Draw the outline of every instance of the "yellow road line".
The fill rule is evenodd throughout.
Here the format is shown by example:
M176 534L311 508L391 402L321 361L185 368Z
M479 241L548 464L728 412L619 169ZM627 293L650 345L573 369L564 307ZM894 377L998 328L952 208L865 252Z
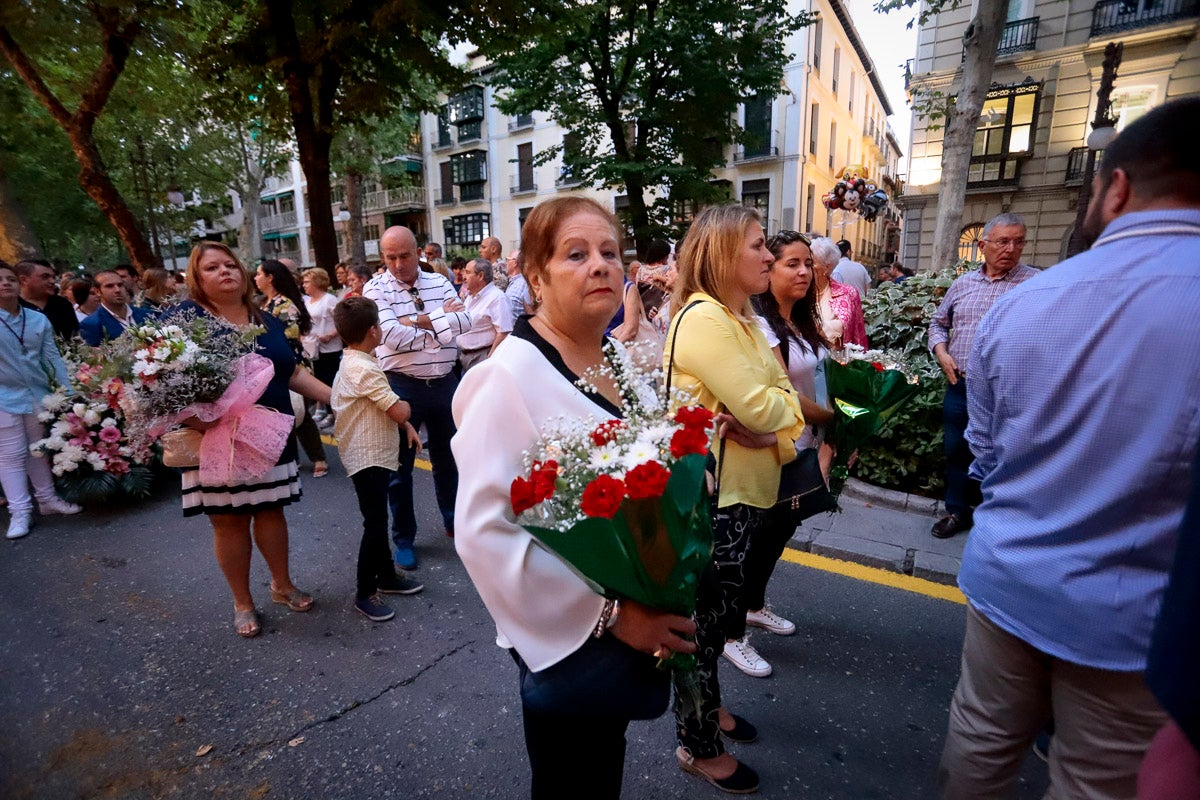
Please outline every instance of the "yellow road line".
M432 471L432 463L425 459L415 459L414 464L417 468L427 471ZM321 441L325 444L334 447L338 446L337 439L330 435L321 435Z
M958 588L902 574L818 555L790 548L785 549L781 558L792 563L811 568L834 573L855 579L878 584L924 595L933 598L965 605L967 600Z

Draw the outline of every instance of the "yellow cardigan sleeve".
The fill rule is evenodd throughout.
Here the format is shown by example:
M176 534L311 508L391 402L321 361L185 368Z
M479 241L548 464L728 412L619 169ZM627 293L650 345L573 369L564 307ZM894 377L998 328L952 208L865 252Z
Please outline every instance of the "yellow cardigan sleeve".
M704 388L702 395L708 395L749 429L757 433L776 432L778 436L777 463L787 463L795 458L794 443L803 430L804 422L798 401L782 368L767 345L765 338L757 326L742 324L716 302L704 302L691 309L681 320L674 361L677 372L690 376Z

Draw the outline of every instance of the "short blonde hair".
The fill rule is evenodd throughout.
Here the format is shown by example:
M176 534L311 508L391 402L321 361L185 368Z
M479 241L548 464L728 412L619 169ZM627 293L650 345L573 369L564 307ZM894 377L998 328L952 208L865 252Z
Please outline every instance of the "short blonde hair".
M242 301L249 312L251 319L257 321L261 320L259 309L254 301L255 287L242 263L232 248L223 243L214 241L204 241L195 245L189 257L186 280L189 298L208 309L213 309L211 300L201 287L199 263L204 254L211 250L220 250L238 265L242 278L243 288Z
M314 267L303 271L302 277L311 281L322 291L327 291L331 284L328 274L324 269Z
M613 213L592 199L581 197L562 197L546 201L536 206L526 219L522 228L521 257L522 268L527 278L533 273L541 280L546 280L547 266L554 254L560 229L569 218L580 213L589 213L598 216L611 226L615 238L620 246L622 235L621 225Z
M734 288L738 258L745 241L745 228L752 223L762 224L757 210L742 205L725 205L705 208L694 220L688 230L677 259L677 277L672 296L672 309L682 309L690 295L697 292L708 294L728 307ZM741 317L753 319L754 311L748 299L742 307L729 309Z

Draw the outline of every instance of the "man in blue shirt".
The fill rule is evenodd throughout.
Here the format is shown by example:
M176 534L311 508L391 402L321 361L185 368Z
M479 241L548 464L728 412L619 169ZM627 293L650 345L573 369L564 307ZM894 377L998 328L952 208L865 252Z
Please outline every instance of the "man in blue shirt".
M140 325L152 315L149 310L132 306L126 283L121 275L112 269L97 273L95 278L101 297L101 305L95 312L80 323L80 334L87 343L93 346L99 346L101 342L119 337L123 331L131 325Z
M1150 740L1167 719L1143 681L1151 632L1174 556L1200 430L1200 152L1193 142L1200 97L1160 106L1132 124L1106 150L1086 222L1089 235L1100 234L1091 250L1027 281L998 299L980 323L969 359L969 440L983 495L964 554L958 583L969 601L960 680L953 699L939 777L946 798L1007 797L1029 745L1052 713L1056 727L1049 755L1050 797L1133 798L1138 767Z

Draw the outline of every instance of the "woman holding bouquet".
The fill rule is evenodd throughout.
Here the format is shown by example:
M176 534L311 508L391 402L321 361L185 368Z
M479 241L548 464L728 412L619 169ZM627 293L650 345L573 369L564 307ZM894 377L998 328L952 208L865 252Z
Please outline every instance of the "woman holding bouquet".
M282 321L285 327L285 334L298 364L305 364L304 348L302 338L312 329L312 321L300 289L290 271L282 262L272 259L262 261L255 274L254 283L264 297L262 309ZM300 445L313 465L313 478L320 478L327 474L328 468L320 431L312 415L312 402L305 403L307 412L295 431Z
M22 307L19 301L19 280L15 268L0 260L0 483L7 499L10 516L6 539L21 538L29 533L33 518L33 501L28 490L31 482L42 514L76 514L81 508L57 497L48 459L32 455L28 445L44 436L46 430L36 415L43 409L42 399L53 391L48 379L51 374L60 385L70 387L70 382L66 367L55 343L54 332L45 315Z
M682 768L727 792L746 793L758 788L758 774L723 750L721 734L737 742L755 739L753 726L722 708L717 668L720 655L746 662L742 670L770 674L737 647L745 635L746 620L744 558L762 532L768 511L776 502L782 465L796 458L795 444L805 425L795 392L757 324L750 298L768 289L773 259L755 210L733 205L707 208L693 222L680 253L672 306L676 309L668 335L664 369L670 369L672 384L718 415L717 470L717 493L713 518L714 567L701 581L696 611L700 702L697 708L682 685L676 689L677 758Z
M217 561L234 595L234 630L245 638L260 634L261 626L250 589L249 579L252 535L271 572L271 600L299 613L312 609L314 598L292 584L288 563L288 530L283 508L300 497L294 437L290 437L274 468L251 483L217 486L200 484L199 469L185 469L182 474L184 516L206 513L212 523ZM252 282L233 251L222 243L207 241L197 245L190 255L187 278L190 300L181 305L240 327L259 325L264 329L256 338L257 352L272 361L275 374L257 404L291 415L289 388L315 401L328 403L331 390L297 364L280 320L254 306ZM185 423L202 430L216 423L202 423L194 418Z
M660 612L629 600L606 600L513 520L509 491L514 478L524 470L523 454L537 443L540 430L557 417L609 420L622 416L622 399L611 374L594 379L595 387L579 388L578 376L603 367L614 369L605 350L604 329L622 301L621 228L611 213L592 200L562 197L537 206L524 223L522 249L526 275L537 310L532 318L523 317L489 360L467 373L455 396L453 409L458 431L451 444L460 470L455 546L497 627L497 643L509 650L519 667L525 738L532 769L532 798L592 797L615 798L620 795L625 749L625 732L631 718L662 714L669 697L668 673L655 670L653 653L695 651L686 637L695 631L691 619ZM652 711L636 712L622 688L605 697L586 697L596 672L649 674Z

